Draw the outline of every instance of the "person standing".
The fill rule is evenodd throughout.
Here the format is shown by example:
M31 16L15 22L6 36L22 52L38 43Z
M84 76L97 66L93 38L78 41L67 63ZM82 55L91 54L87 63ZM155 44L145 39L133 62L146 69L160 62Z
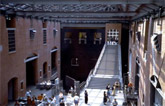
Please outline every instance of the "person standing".
M118 104L117 100L115 99L114 98L113 105L113 106L117 106Z
M105 91L104 92L103 97L103 102L105 106L107 102L107 95Z
M79 100L79 95L78 97L77 92L74 97L74 100L75 106L78 106Z
M85 96L85 104L88 104L88 93L86 89L84 94Z

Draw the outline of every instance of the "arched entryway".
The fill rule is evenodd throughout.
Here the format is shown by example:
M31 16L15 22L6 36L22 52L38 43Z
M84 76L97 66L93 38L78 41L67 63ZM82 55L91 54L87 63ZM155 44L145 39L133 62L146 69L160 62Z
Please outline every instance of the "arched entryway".
M18 78L11 78L13 79L9 80L8 85L8 101L10 102L16 100L18 95Z
M37 70L37 62L38 56L35 54L33 54L27 58L26 59L25 61L26 65L26 86L28 87L32 85L35 85L37 82L37 73L38 75Z
M158 77L154 75L153 74L150 78L151 85L150 90L151 90L150 93L151 91L150 96L150 100L151 104L149 105L154 106L162 106L163 104L163 96L160 94L163 94L161 85L160 84Z
M43 65L43 78L47 78L47 62L44 62Z
M57 61L56 63L57 59L57 47L54 47L51 51L51 74L54 75L57 71Z

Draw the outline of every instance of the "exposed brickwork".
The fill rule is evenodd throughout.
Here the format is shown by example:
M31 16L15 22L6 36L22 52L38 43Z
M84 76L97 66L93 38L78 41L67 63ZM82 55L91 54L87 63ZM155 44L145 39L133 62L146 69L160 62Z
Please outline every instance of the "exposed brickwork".
M162 49L161 53L158 53L154 48L155 54L154 56L153 53L152 48L151 37L152 33L148 32L150 31L150 26L151 22L148 20L138 23L138 25L137 25L134 23L133 22L130 28L133 32L132 33L132 37L130 36L129 46L129 50L132 52L132 56L131 67L132 65L131 71L132 69L131 75L132 75L130 79L129 77L131 83L135 84L135 80L136 62L136 57L139 56L140 64L141 64L139 82L139 95L138 106L142 106L143 104L143 94L144 96L144 106L150 106L150 98L152 90L151 92L150 90L151 84L150 80L149 80L152 75L154 75L154 71L158 77L158 79L162 88L162 91L165 95L165 79L164 81L165 75L165 64L162 65L162 68L161 67L162 62L164 54L165 42L165 17L163 18L162 19L162 26L158 26L157 24L157 20L154 20L153 31L153 33L158 33L162 32ZM141 34L140 47L136 38L135 43L134 42L134 38L136 37L135 33L137 30L141 32ZM145 54L144 49L148 50L147 51L147 57L145 60L144 56ZM149 40L146 46L146 48L144 48L145 46L145 40ZM153 59L155 56L155 63L157 64L153 64ZM145 37L148 33L148 37L149 38L145 39ZM156 70L156 71L153 70L153 66L155 66ZM147 34L146 31L146 30L148 30ZM160 69L161 69L163 70L161 72ZM137 27L139 28L134 28ZM165 105L164 103L163 106ZM144 26L144 30L143 28Z
M42 78L40 78L39 70L43 70L43 62L47 62L48 65L47 69L48 79L50 79L51 75L51 71L48 67L51 66L51 55L50 51L55 47L57 47L58 51L57 52L57 58L56 60L58 73L58 77L60 77L60 23L58 22L55 23L55 28L58 30L55 39L53 34L54 22L50 21L47 22L47 44L43 46L43 37L42 24L42 20L39 20L33 19L33 28L37 31L33 40L30 39L29 35L30 23L30 19L18 17L16 19L16 30L15 34L16 46L16 52L12 53L8 53L8 36L6 28L6 23L4 16L0 16L0 30L1 28L0 40L3 42L0 42L3 46L3 50L0 54L3 57L0 57L1 62L0 63L0 73L4 75L0 77L0 89L2 93L0 96L4 98L0 98L0 104L7 104L8 100L8 82L13 78L17 78L18 80L17 84L18 84L16 95L19 96L24 96L26 89L26 63L23 61L30 55L34 53L38 55L39 57L37 60L36 70L37 70L36 74L36 78L35 83L42 81ZM21 81L25 82L24 83L24 90L21 90Z

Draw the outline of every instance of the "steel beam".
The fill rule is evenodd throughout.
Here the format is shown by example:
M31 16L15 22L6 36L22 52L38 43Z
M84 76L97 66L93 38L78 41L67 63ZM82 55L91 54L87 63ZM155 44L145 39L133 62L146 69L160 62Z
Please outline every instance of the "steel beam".
M148 4L153 3L153 0L1 0L2 3L12 3L17 4L15 3L24 4Z
M125 13L127 12L123 13L124 12L118 13L120 12L116 13L63 13L65 12L59 13L45 12L16 12L16 14L21 15L25 15L23 14L37 16L41 15L44 16L59 17L59 18L62 17L80 17L78 16L83 17L131 17L137 14L135 12L131 13Z

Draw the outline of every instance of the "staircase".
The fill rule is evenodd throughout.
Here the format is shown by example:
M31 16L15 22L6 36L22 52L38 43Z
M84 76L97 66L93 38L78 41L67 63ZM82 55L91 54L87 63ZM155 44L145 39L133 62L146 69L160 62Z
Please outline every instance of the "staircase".
M120 82L121 80L119 68L119 59L120 57L118 55L118 45L107 45L101 59L100 58L100 62L93 75L90 76L90 81L89 79L88 85L85 89L87 90L89 99L88 105L93 106L102 106L103 104L103 92L106 91L106 87L109 83L111 86L112 87L116 80ZM117 100L119 105L117 106L122 106L123 100L124 102L124 97L122 91L119 92L121 93L117 92L116 95L117 96L112 97L112 101L115 97ZM80 102L80 106L84 106L84 93L83 91L80 95L81 100ZM112 105L111 103L107 103L107 106L111 106Z

